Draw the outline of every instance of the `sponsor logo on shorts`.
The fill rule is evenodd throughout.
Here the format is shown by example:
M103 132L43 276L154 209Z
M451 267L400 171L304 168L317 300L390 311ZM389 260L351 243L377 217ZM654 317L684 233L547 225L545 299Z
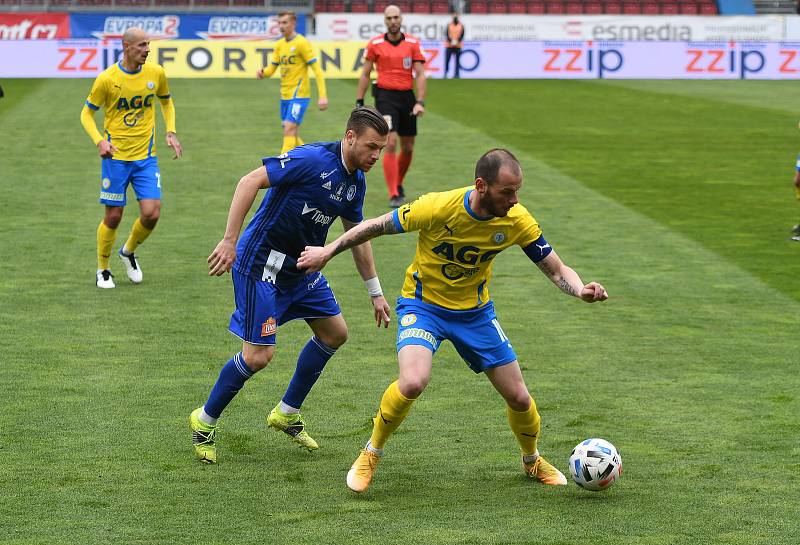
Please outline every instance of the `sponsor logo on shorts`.
M277 328L276 321L273 317L269 317L262 325L261 330L261 337L266 337L275 334Z
M317 275L313 280L313 281L308 283L307 286L307 290L313 290L317 285L323 278L322 274L317 274Z
M107 189L110 187L111 183L110 179L108 178L103 178L102 181L102 185L103 189Z
M398 341L402 341L406 339L413 338L418 338L426 341L431 344L435 350L437 346L437 342L434 336L430 333L422 329L418 328L412 328L404 330L400 333Z
M103 190L100 194L100 198L104 200L116 201L120 202L124 200L125 194L110 193Z
M417 321L416 315L412 314L405 314L401 319L401 325L404 326L408 326L413 324Z

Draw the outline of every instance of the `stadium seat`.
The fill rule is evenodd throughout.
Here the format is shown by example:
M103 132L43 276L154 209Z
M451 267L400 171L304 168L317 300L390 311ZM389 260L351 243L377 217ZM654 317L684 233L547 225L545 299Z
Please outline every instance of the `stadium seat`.
M373 6L373 12L376 13L382 13L388 5L390 5L393 3L389 0L375 0Z
M623 14L628 15L637 15L642 13L642 8L641 4L637 3L629 2L625 2L623 5Z
M622 6L620 2L611 2L605 2L603 5L603 12L606 14L622 14Z
M450 6L448 1L438 0L433 0L431 4L431 13L438 14L446 14L451 12Z
M662 1L661 8L661 15L675 15L679 14L678 3L663 3Z
M402 13L406 13L411 11L411 1L409 0L395 0L391 3L395 5L400 9Z
M508 5L508 13L513 14L526 14L526 7L525 3L521 0L509 0Z
M431 11L430 2L427 0L412 0L411 5L411 13L430 13Z
M470 12L471 13L484 14L488 13L488 3L484 0L471 0L469 4Z
M584 5L584 14L597 15L603 13L603 8L601 2L592 1L594 2L586 2Z
M526 9L527 13L532 14L545 14L545 4L543 0L529 0L526 4Z
M714 3L700 3L700 15L718 15L718 10L717 5Z
M699 13L698 5L694 3L680 3L679 6L680 14L687 15L695 15Z
M546 14L565 14L565 7L562 2L548 1L546 4Z
M350 12L355 13L367 13L370 11L369 4L368 0L350 0Z
M642 13L646 15L656 15L660 14L660 5L653 1L646 1L642 5Z
M488 11L491 14L506 14L507 10L506 2L503 0L489 0Z
M333 13L340 13L345 11L344 0L327 0L326 5L326 11ZM262 3L258 5L263 5Z
M158 6L164 6L187 7L190 5L190 0L154 0L153 5ZM134 4L132 5L150 5L150 2Z

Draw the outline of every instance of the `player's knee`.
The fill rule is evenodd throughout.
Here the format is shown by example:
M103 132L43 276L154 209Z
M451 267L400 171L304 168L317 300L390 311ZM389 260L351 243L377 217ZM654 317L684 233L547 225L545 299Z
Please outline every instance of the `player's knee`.
M337 349L343 345L348 339L348 332L347 328L342 328L344 329L332 332L322 335L317 335L317 338L324 344L329 347L333 349Z
M409 377L401 377L398 384L401 393L405 397L413 399L419 397L427 386L429 379L427 376L413 376Z
M146 211L142 211L141 217L141 221L144 226L150 229L154 228L160 217L160 207L155 207L151 209Z
M256 349L243 351L243 358L248 368L254 373L264 369L270 362L274 353L273 347L267 346Z
M121 221L123 213L123 207L108 207L106 210L103 222L108 227L112 229L116 229Z
M522 389L515 392L508 398L506 400L511 409L517 412L523 412L529 409L531 405L531 398L527 389Z

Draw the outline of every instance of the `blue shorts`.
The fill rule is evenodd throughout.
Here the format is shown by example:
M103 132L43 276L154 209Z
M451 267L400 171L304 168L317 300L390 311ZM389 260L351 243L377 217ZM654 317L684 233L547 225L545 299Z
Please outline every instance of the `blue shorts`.
M799 173L800 171L800 154L799 154L796 161L796 169Z
M234 269L231 272L233 280L236 308L230 319L229 331L247 343L257 345L275 345L277 327L294 319L305 319L324 318L339 315L341 310L325 277L319 272L306 276L303 281L289 288L281 288L270 282L256 280Z
M398 319L397 351L407 345L417 345L426 347L435 353L443 340L449 340L454 346L459 354L476 374L490 368L500 366L511 362L517 359L510 342L504 333L497 319L492 301L478 309L462 310L450 310L415 299L401 298L397 300L396 314Z
M288 121L299 125L301 124L306 110L310 102L310 98L294 98L296 99L281 100L281 121Z
M111 159L101 159L101 180L100 203L111 206L126 206L126 192L129 182L133 185L137 200L148 199L161 199L161 190L160 173L156 156L136 161L128 161Z

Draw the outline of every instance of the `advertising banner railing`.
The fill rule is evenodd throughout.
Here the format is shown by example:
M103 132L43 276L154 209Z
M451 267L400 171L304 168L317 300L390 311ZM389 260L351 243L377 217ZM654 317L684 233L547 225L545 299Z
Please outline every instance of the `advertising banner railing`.
M172 39L211 40L275 40L281 37L278 27L277 14L232 14L228 13L212 14L161 13L157 14L83 13L71 15L71 38L119 39L128 28L137 27L144 29L152 40ZM297 18L297 31L305 34L306 18L301 13Z
M469 79L800 79L800 42L766 42L754 43L718 42L607 42L585 41L543 41L539 42L467 42L460 58L461 78ZM73 40L26 40L22 41L0 41L0 78L19 77L46 77L51 78L94 77L117 59L121 51L119 41ZM273 50L271 42L248 41L212 42L201 40L164 40L152 42L149 61L163 65L171 78L254 78L256 71L267 63ZM357 78L363 62L364 42L315 42L326 78ZM442 78L444 73L442 43L425 41L426 71L431 78Z
M65 13L0 13L0 40L43 40L62 39L70 37L70 24L69 15Z
M565 16L507 15L464 15L459 18L464 25L466 39L476 41L557 41L562 40L633 41L785 41L785 16L637 16L604 15L596 16L574 15ZM382 14L334 13L321 13L316 15L316 38L322 40L368 40L386 31ZM449 20L449 15L418 14L410 13L403 16L404 31L425 40L442 40Z

